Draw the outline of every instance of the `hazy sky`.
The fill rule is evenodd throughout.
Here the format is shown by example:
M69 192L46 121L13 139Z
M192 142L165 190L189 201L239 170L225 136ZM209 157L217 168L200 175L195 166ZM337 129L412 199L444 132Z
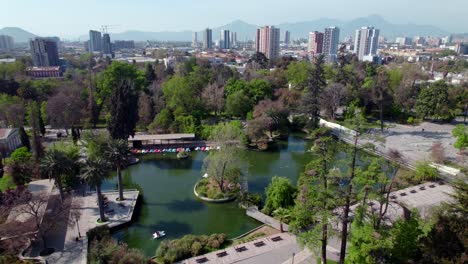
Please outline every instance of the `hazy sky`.
M247 22L258 25L311 20L323 17L347 20L372 14L379 14L390 22L401 24L409 23L434 25L452 32L468 32L468 0L323 0L233 0L229 1L221 0L0 0L0 28L7 26L13 26L20 27L39 35L57 35L63 37L72 37L86 34L90 28L99 29L102 24L121 25L111 31L118 32L131 29L152 31L199 30L208 26L215 27L226 24L236 19L241 19Z

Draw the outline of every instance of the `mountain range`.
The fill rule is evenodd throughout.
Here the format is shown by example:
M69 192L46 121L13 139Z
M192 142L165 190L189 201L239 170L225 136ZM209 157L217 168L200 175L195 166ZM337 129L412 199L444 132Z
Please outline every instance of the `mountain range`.
M340 27L340 38L343 39L347 36L354 36L355 30L363 26L373 26L380 29L380 35L385 37L391 40L399 36L444 36L451 33L435 26L427 25L405 24L394 24L387 21L380 16L375 15L359 18L347 21L337 19L321 18L316 20L275 25L281 29L282 36L285 30L290 30L292 39L307 38L309 31L323 31L325 27L336 26ZM131 30L118 33L110 33L112 40L125 40L144 41L148 40L173 41L191 41L193 31L188 30L184 31L168 31L154 32L146 31ZM237 32L237 38L241 41L254 39L255 33L259 25L250 24L241 20L236 20L228 24L219 27L213 28L213 40L219 39L219 31L226 28L232 32ZM27 42L28 39L37 36L22 29L9 27L0 29L0 34L12 35L16 42ZM80 40L86 40L90 38L85 34L79 37ZM202 42L202 31L198 31L198 40Z

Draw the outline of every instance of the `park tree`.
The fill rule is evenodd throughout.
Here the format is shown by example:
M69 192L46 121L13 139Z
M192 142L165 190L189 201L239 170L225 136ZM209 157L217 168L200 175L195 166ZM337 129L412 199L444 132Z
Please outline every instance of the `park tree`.
M460 151L464 151L468 146L468 129L466 125L460 124L453 129L452 134L453 136L457 138L456 143L455 141L454 147L460 150Z
M336 111L342 104L344 100L346 91L345 87L340 83L330 83L324 90L320 97L320 104L322 108L325 112L328 118L335 120L336 116Z
M434 142L431 147L431 157L433 161L433 162L441 164L443 163L446 157L445 156L445 152L444 147L441 142Z
M21 144L22 146L26 147L29 152L31 150L31 146L30 142L29 137L26 132L23 126L22 125L19 129L19 133Z
M209 140L214 141L216 146L220 146L218 150L210 152L203 162L204 170L208 175L208 177L214 181L218 185L219 189L222 193L226 193L225 185L231 183L237 184L241 173L241 162L239 154L240 154L239 149L242 148L242 143L244 136L242 129L232 124L220 124L215 127Z
M153 121L155 115L154 112L154 102L151 96L143 92L141 92L139 96L138 105L138 123L140 127L145 128Z
M333 211L337 205L337 185L336 176L331 169L331 160L335 151L332 143L332 139L328 137L319 137L315 142L313 149L314 159L306 166L306 170L300 177L298 184L299 191L293 213L293 219L290 223L290 230L297 235L298 241L320 255L321 263L327 263L327 246L329 237L332 232L332 228L334 220Z
M341 233L340 260L340 264L344 264L344 260L346 253L346 246L348 234L348 228L350 220L349 216L351 203L353 196L353 182L356 175L357 161L358 148L358 144L359 138L361 138L366 130L366 121L362 113L354 109L350 116L351 116L351 119L347 120L348 126L354 132L351 132L353 138L352 141L352 145L350 149L350 157L348 173L350 175L344 178L349 182L343 194L344 200L343 212L341 216L341 224L342 228Z
M134 136L135 132L136 124L138 120L138 97L135 88L135 84L130 80L124 80L112 90L111 99L112 103L109 110L109 117L107 121L107 128L110 134L113 139L121 139L128 140L128 136Z
M235 117L245 118L246 114L252 110L253 105L253 101L244 91L240 90L228 96L226 100L226 114L230 116Z
M295 88L300 90L304 90L307 86L308 82L309 74L312 70L312 65L307 61L306 60L302 61L294 62L290 64L285 72L286 76L286 78L291 85Z
M114 90L119 87L125 82L129 82L133 84L133 88L140 91L145 83L145 78L143 74L138 69L135 65L123 62L113 61L111 65L98 77L96 93L96 100L99 106L106 102L111 103L115 102L112 100L108 102Z
M41 161L40 167L42 175L50 179L54 180L60 194L61 201L64 201L65 197L63 187L63 182L65 177L76 177L79 155L79 150L77 147L71 146L70 147L63 144L56 144L48 149L45 154Z
M109 142L105 152L105 156L109 163L116 169L118 178L118 184L119 198L118 196L119 201L124 201L123 190L123 185L121 172L127 164L127 160L129 152L128 144L126 140L118 139L113 139L109 141Z
M253 119L260 121L263 125L264 130L267 130L271 139L273 136L273 131L282 129L287 127L288 122L287 118L289 113L288 109L284 107L284 106L280 100L273 101L270 99L260 101L254 108L253 113Z
M151 63L147 63L145 66L145 70L144 77L145 75L146 84L149 85L153 82L156 81L157 77L154 70L153 65Z
M297 189L293 186L288 178L275 176L271 179L270 183L267 187L265 191L266 197L265 204L263 210L263 212L270 215L276 210L282 208L286 209L294 205L294 201Z
M246 91L249 96L253 101L254 103L258 103L259 101L264 99L269 98L272 96L273 92L271 85L266 81L262 79L256 79L252 80L247 84Z
M309 118L308 125L311 128L317 128L319 121L320 107L320 103L319 98L326 84L326 81L324 75L324 69L323 67L324 63L324 59L322 55L316 58L314 63L313 68L310 72L307 81L307 86L302 93L301 104L302 112Z
M354 219L353 220L351 228L353 230L349 244L349 251L346 257L346 263L357 264L363 264L386 263L388 261L392 247L392 242L388 233L384 230L376 230L374 226L367 221L368 217L365 210L365 207L359 206L356 210Z
M171 112L167 109L163 109L160 113L156 115L153 121L148 127L148 129L154 132L160 132L165 133L169 132L170 129L173 124L174 120L174 118Z
M28 115L29 123L31 127L31 147L32 157L35 164L39 163L41 157L43 156L44 152L44 148L43 148L41 140L39 136L40 131L39 126L38 116L40 112L37 102L30 102L29 104Z
M95 187L97 196L100 217L97 221L103 222L107 221L104 213L103 202L103 198L101 188L102 183L109 177L108 173L109 163L101 157L88 157L85 162L81 175L84 181L90 185Z
M23 185L30 181L33 171L32 156L26 147L23 146L17 149L12 153L10 158L6 164L7 165L5 169L6 173L12 176L13 180L16 185Z
M261 69L267 69L268 65L269 62L267 57L263 53L259 52L255 52L257 53L253 54L249 60L249 63L254 63L252 62L259 64Z
M372 101L377 107L379 114L381 133L384 129L384 112L387 107L392 104L393 99L391 98L389 88L389 79L388 74L384 68L379 68L377 72L375 83L372 87Z
M419 116L424 119L424 118L431 117L435 119L448 119L450 116L448 105L448 87L444 80L438 81L422 89L418 97L416 105L416 111Z
M211 83L213 84L209 84L203 89L202 94L202 99L205 106L208 110L212 111L217 115L221 113L224 107L225 101L224 96L225 90L224 92L224 87L219 85L216 83ZM222 80L220 80L220 82L225 82Z
M81 100L80 95L80 91L75 89L71 89L67 91L62 91L55 95L50 98L47 103L47 117L49 118L48 122L51 126L55 127L64 128L68 136L69 130L72 126L79 126L84 115L85 103Z

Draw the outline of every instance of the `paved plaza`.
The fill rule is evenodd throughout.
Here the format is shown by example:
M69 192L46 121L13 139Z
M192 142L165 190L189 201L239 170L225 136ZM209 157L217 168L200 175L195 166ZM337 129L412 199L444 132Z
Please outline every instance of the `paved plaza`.
M84 196L83 192L74 194L70 216L71 220L78 219L77 221L72 221L65 229L60 232L61 237L55 238L52 242L57 251L46 259L50 263L61 263L66 264L71 263L82 264L86 264L87 246L86 232L91 229L102 224L96 223L99 216L99 212L97 202L97 197L95 192L86 192ZM107 197L108 203L106 209L106 216L109 220L106 224L110 227L114 227L131 221L134 209L140 192L136 190L126 190L124 193L125 200L121 202L115 200L118 196L118 192L102 192ZM76 240L80 232L81 239Z
M468 166L468 159L462 160L461 156L458 154L458 150L453 147L456 140L451 131L455 128L455 124L439 124L427 122L423 122L422 124L415 126L387 123L388 126L383 133L385 140L384 142L374 142L379 151L386 153L391 149L397 150L411 163L422 160L431 160L430 154L433 143L439 142L443 145L446 157L451 161L458 163L461 165ZM373 129L372 132L376 135L381 133L379 129ZM368 140L362 140L362 143L372 142Z

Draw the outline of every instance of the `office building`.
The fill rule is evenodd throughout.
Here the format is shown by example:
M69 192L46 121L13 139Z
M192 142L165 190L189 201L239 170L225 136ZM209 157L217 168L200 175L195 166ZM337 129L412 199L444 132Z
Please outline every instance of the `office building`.
M290 31L285 31L284 43L287 45L290 44Z
M92 52L102 52L102 41L101 32L92 30L90 30L89 33L89 51Z
M108 55L106 56L112 55L112 46L109 34L105 33L104 35L103 33L102 44L102 48L103 54Z
M411 45L411 39L407 37L397 37L395 41L399 46L404 46Z
M41 67L60 66L58 52L57 42L46 38L36 38L30 41L31 57L32 55L33 65L36 67Z
M0 35L0 50L10 50L14 48L14 41L12 37L7 35Z
M340 31L338 27L330 27L325 29L323 40L323 45L322 52L324 55L326 63L327 62L334 62L336 59L338 47Z
M308 48L308 52L312 54L313 55L317 54L321 54L322 52L323 45L324 33L318 32L319 31L309 32Z
M135 48L135 44L133 40L127 40L129 41L123 40L116 40L114 44L114 48L117 49L133 49Z
M197 48L198 46L198 34L197 32L193 32L192 37L192 47Z
M230 43L231 45L230 36L230 31L228 30L221 30L220 37L220 41L219 45L220 49L230 49Z
M354 47L354 52L357 56L359 60L363 60L364 56L373 56L377 54L378 43L379 37L379 30L372 27L363 27L360 29L356 30L355 40Z
M203 35L203 49L212 49L212 30L208 28L204 30Z
M280 29L273 26L266 26L261 28L257 29L256 38L255 48L256 52L260 52L264 54L268 59L273 59L279 57L280 45Z

